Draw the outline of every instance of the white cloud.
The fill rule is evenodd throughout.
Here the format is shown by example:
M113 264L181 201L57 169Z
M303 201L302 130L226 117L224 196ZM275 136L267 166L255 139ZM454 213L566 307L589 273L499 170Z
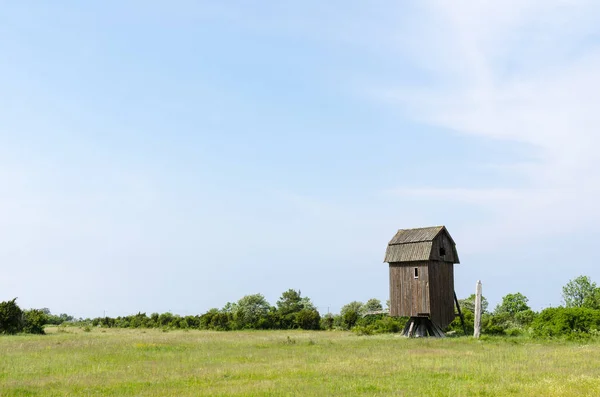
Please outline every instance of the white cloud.
M519 181L525 178L526 186L503 186L485 190L475 185L442 190L434 186L400 187L395 194L454 200L477 204L492 210L498 219L496 230L514 232L516 224L521 234L529 234L533 227L548 233L561 233L567 228L589 225L600 220L600 167L597 151L600 140L600 74L600 28L600 6L592 2L537 1L481 2L456 2L436 1L428 4L424 29L412 33L422 39L418 49L413 45L410 50L414 60L429 72L439 85L414 89L392 89L383 93L387 99L398 103L417 119L461 133L493 139L520 142L531 152L531 163L515 165L512 170Z

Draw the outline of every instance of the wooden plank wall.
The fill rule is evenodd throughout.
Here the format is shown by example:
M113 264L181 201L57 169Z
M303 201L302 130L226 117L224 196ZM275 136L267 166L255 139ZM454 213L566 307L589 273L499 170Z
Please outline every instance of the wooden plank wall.
M430 313L430 295L428 261L420 261L419 262L401 263L390 263L389 269L390 273L390 316L416 316ZM417 268L419 273L419 279L414 279L414 269Z
M431 320L443 329L454 320L454 293L453 264L447 262L429 261L429 290L431 305Z
M442 233L436 237L432 243L432 248L431 253L430 260L452 262L457 262L457 259L454 254L454 246L452 242L448 237L446 233ZM443 246L445 249L445 256L440 256L440 248Z

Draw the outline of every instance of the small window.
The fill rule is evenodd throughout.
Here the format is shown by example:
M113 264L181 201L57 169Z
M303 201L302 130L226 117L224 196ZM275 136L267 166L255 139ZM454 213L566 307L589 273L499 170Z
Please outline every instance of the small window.
M416 266L414 269L414 278L417 279L419 278L419 274L418 269Z
M440 247L439 250L439 254L440 256L444 256L446 255L446 251L444 247Z

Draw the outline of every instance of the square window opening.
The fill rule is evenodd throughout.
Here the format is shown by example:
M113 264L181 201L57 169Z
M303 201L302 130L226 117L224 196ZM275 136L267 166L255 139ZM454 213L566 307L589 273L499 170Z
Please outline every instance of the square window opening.
M440 256L444 256L446 255L446 251L444 247L440 247L439 250L439 254Z

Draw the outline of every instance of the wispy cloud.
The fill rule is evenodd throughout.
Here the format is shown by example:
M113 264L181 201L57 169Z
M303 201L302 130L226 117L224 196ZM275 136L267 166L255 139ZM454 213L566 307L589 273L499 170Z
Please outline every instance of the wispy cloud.
M600 74L600 6L592 1L567 2L553 1L465 2L431 1L424 10L427 28L413 33L422 39L419 48L411 47L413 60L431 73L440 84L430 87L384 90L381 94L388 100L398 104L419 120L464 134L499 140L506 140L524 143L534 160L509 169L520 180L525 179L525 186L504 186L483 189L478 186L465 186L449 189L432 186L404 186L395 190L394 194L456 200L480 205L492 210L497 216L499 226L530 225L549 233L559 233L566 227L585 226L600 220L600 175L597 148L600 143ZM521 227L522 233L531 233L529 228Z
M389 193L402 197L432 198L434 199L453 200L472 203L481 203L491 201L507 201L519 199L523 195L518 190L497 188L485 189L451 188L399 188L397 189L392 189Z

